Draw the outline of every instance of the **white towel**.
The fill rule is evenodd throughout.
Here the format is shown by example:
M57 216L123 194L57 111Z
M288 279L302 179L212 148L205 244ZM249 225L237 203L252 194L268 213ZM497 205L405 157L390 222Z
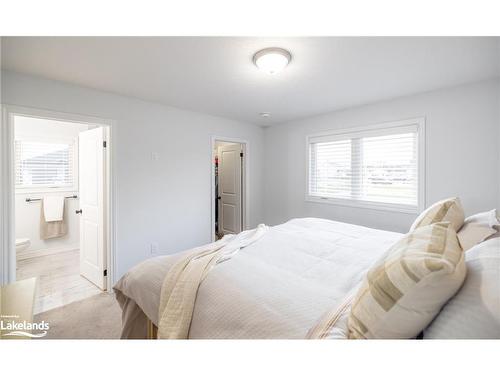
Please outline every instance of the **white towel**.
M44 217L46 222L63 221L64 205L65 200L64 196L44 196L43 199L43 203Z

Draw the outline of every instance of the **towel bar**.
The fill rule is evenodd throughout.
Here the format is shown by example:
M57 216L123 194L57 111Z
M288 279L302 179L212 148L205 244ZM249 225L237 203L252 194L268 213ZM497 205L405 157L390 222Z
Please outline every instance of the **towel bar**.
M40 201L43 199L39 198L34 199L32 198L26 198L26 202L29 202ZM79 197L76 195L71 195L73 196L69 196L63 197L66 199L75 199Z

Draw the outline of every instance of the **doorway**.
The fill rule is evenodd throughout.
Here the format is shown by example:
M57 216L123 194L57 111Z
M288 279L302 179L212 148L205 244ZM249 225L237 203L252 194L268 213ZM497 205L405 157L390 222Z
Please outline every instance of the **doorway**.
M108 289L108 272L112 267L112 252L110 230L111 185L110 124L106 121L44 111L16 108L8 111L8 123L11 133L10 152L12 213L13 224L11 241L9 279L13 281L36 277L37 283L34 312L39 313L104 292Z
M222 238L225 234L236 234L246 229L247 219L246 185L248 180L247 173L247 160L248 146L247 142L243 141L214 138L212 144L212 168L213 172L212 185L213 208L212 227L213 232L212 237L215 240Z

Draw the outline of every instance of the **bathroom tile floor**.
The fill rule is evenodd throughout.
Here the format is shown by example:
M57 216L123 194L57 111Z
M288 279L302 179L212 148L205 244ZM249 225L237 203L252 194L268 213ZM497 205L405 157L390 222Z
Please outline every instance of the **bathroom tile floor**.
M37 277L37 287L34 312L36 314L46 311L77 301L84 299L103 292L99 288L80 275L79 268L79 250L73 250L54 254L30 258L17 261L17 280L20 280L33 277Z

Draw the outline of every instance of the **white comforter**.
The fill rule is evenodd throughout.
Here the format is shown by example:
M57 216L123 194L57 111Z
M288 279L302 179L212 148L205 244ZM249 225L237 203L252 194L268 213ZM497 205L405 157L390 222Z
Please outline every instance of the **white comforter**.
M349 291L356 286L370 265L386 250L400 238L402 234L320 219L305 218L292 220L284 224L272 227L260 240L242 250L231 259L215 267L208 275L199 288L189 334L189 338L304 338L310 328L316 324L323 314L342 302ZM152 258L131 269L116 285L117 297L124 310L124 320L136 319L142 312L157 324L161 284L167 272L178 256ZM134 323L125 321L126 326Z

